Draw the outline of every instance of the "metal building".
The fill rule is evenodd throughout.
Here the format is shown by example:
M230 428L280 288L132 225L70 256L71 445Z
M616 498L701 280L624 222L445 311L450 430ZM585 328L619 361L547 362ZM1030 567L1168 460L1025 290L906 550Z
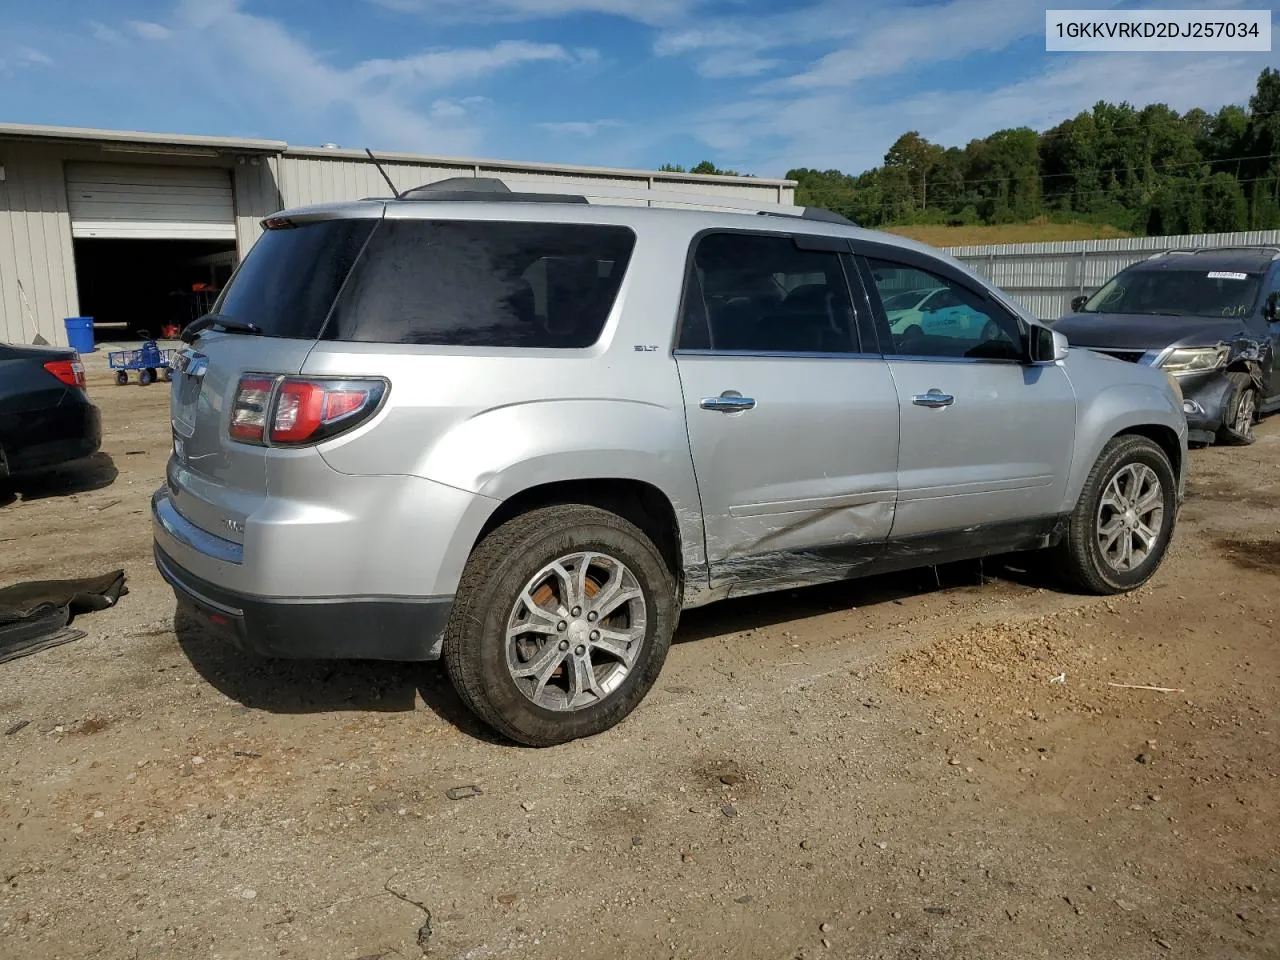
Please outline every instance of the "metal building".
M29 343L39 334L51 343L66 344L63 318L84 315L118 336L190 319L204 310L259 235L261 219L281 208L388 194L387 186L363 151L289 146L283 141L193 136L0 123L0 342ZM592 198L626 191L634 202L672 206L672 193L713 197L727 207L794 203L794 181L394 154L378 154L392 180L400 190L457 176L499 177L516 190L555 184ZM636 191L654 194L652 200L634 199Z

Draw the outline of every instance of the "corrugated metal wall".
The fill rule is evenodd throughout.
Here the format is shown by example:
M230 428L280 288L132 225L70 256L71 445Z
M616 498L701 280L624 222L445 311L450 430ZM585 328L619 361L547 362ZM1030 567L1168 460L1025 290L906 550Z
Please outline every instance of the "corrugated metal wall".
M1052 320L1069 311L1071 298L1082 293L1091 294L1127 266L1163 250L1234 245L1267 244L1280 245L1280 230L1215 234L1205 234L1096 240L973 246L946 248L944 252L962 261L1012 295L1037 317Z
M37 331L52 343L67 344L62 318L78 314L78 306L71 233L61 151L59 147L17 142L0 143L0 164L4 170L4 180L0 184L0 340L16 343L31 343Z
M763 181L757 184L691 180L626 172L591 173L570 168L559 170L480 162L451 164L445 161L422 164L384 159L382 164L398 189L403 190L454 177L498 177L516 191L523 184L563 184L567 188L578 187L589 197L591 186L622 187L743 197L765 203L794 203L794 188ZM291 207L388 195L387 185L369 160L342 155L287 154L279 159L279 187L284 207Z
M261 220L282 208L283 204L278 185L278 174L279 158L272 156L239 157L233 171L233 186L235 202L237 248L241 258L245 255L262 232L260 224Z

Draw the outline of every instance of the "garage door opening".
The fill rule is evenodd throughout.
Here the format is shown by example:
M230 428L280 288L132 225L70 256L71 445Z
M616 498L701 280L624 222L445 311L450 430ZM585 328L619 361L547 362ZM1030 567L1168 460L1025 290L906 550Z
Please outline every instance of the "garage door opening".
M77 239L73 241L81 315L94 318L96 341L137 340L143 330L158 338L174 328L181 329L209 309L230 276L236 261L235 241L104 239Z
M213 167L151 164L67 163L65 170L81 315L94 318L96 340L136 339L143 329L157 338L184 326L208 310L235 266L235 223L231 171Z

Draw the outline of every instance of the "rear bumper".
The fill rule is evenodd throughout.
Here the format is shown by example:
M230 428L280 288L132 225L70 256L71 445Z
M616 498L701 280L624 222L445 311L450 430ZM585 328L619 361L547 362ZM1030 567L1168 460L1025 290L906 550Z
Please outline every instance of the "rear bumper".
M201 579L178 565L157 543L153 547L156 568L173 589L179 601L195 609L202 618L240 648L262 656L289 659L353 659L419 661L438 659L452 604L452 597L404 599L338 597L326 598L265 598L229 591Z
M8 471L14 473L40 469L87 457L97 452L101 444L101 420L99 408L89 402L76 403L72 402L24 415L24 428L21 436L9 439L4 445Z

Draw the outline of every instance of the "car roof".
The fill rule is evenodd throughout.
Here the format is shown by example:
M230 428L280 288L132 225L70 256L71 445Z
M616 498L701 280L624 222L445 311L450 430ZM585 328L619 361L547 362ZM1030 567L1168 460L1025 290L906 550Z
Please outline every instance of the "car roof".
M593 223L629 226L636 230L669 229L688 235L707 229L743 230L851 238L916 251L945 262L971 275L972 269L938 249L899 235L801 216L798 211L815 208L791 208L798 212L793 214L712 209L677 209L595 201L548 201L540 197L536 201L506 200L473 200L373 198L355 201L336 202L282 210L262 220L265 225L351 218L491 220L536 222Z
M1169 251L1158 254L1136 265L1141 270L1180 270L1231 271L1251 273L1264 272L1275 260L1280 259L1280 247L1268 246L1243 246L1200 249L1187 251Z
M262 220L265 227L339 218L484 220L629 226L638 233L667 233L673 242L684 243L705 229L852 239L918 253L945 265L996 297L1006 308L1029 322L1039 322L1020 304L969 265L936 248L896 234L865 229L822 209L759 203L736 196L728 199L690 194L649 192L623 197L622 192L604 193L604 200L567 194L525 193L494 193L488 197L455 188L438 192L403 191L396 197L330 203L281 211ZM650 202L687 204L679 208L649 206ZM735 210L716 206L718 200ZM587 188L589 196L599 188ZM459 198L459 191L471 194Z

